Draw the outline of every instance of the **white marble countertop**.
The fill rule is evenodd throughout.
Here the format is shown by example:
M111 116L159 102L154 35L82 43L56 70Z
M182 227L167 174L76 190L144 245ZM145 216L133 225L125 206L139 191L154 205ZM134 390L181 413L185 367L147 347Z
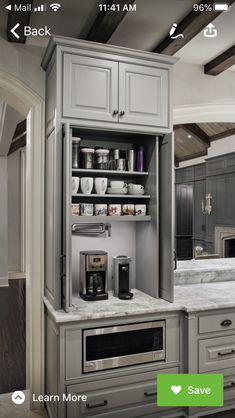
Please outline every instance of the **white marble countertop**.
M137 315L144 315L164 312L177 311L195 312L207 310L227 308L235 308L235 282L229 281L224 282L196 284L175 287L175 299L173 304L161 299L156 299L137 290L134 290L134 298L127 301L120 300L112 295L112 293L109 294L109 299L104 301L86 302L79 297L73 298L73 305L68 314L61 310L54 310L48 300L44 297L44 303L54 319L58 323L99 319Z
M195 260L195 259L184 261L177 261L177 268L174 272L175 281L175 285L193 284L202 283L216 282L227 281L231 281L235 280L235 258L220 258L216 259Z

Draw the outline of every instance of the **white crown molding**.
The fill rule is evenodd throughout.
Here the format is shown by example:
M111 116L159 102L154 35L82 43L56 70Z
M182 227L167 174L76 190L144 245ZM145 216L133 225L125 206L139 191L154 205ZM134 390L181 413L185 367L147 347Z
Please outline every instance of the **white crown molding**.
M173 123L176 124L192 123L215 122L228 122L235 123L235 103L205 103L203 104L195 104L175 106L173 110Z

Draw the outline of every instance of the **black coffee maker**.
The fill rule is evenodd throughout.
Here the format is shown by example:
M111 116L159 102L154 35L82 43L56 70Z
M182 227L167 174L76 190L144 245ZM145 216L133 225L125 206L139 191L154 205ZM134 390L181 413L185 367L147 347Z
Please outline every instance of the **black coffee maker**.
M132 292L130 292L130 270L131 258L128 256L121 255L119 256L114 256L113 259L112 274L113 284L113 288L114 296L118 297L119 299L123 299L125 300L130 299L134 296Z
M108 299L107 282L107 252L101 251L81 251L80 254L80 295L84 300L89 301L101 300Z

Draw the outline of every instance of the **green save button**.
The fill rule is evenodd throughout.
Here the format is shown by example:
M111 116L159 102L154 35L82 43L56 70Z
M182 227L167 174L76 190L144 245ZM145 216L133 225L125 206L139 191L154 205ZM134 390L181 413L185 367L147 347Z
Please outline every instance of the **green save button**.
M223 374L160 374L157 378L157 402L158 406L223 406Z

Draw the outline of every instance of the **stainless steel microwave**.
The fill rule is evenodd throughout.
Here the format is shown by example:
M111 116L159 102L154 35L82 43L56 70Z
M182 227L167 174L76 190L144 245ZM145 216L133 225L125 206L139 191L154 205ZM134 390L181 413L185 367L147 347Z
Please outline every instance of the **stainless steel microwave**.
M83 330L83 372L85 373L108 369L116 368L150 362L161 361L165 359L165 321L148 322L100 328Z

